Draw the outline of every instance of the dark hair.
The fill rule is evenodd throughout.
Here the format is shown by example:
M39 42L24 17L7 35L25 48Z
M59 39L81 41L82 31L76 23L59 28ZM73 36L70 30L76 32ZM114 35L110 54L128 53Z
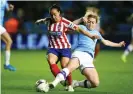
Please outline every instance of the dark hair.
M62 15L62 9L60 8L61 7L56 4L53 4L49 9L49 14L52 9L57 9L57 11L59 11Z

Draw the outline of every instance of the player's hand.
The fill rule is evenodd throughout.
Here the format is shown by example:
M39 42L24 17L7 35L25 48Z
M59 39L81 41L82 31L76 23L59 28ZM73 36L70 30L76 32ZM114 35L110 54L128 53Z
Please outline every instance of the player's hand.
M38 24L44 21L44 19L40 19L36 21L35 24Z
M123 41L119 43L120 47L125 47L125 44L127 44Z
M82 17L84 23L86 24L87 23L87 19L84 15L84 17Z
M100 37L98 35L94 34L93 33L91 38L94 40L95 39L100 39Z
M35 23L35 24L39 24L49 20L51 19L49 17L45 17L47 18L37 20Z
M7 10L12 11L13 11L14 7L14 5L10 4L8 5L9 9Z

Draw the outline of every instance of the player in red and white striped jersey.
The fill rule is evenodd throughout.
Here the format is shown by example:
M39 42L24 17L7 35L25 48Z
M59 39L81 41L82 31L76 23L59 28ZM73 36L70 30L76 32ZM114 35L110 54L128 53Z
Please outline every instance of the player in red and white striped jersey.
M61 20L57 23L49 24L48 26L49 34L50 32L49 39L49 43L50 41L49 46L51 48L62 49L67 48L71 48L71 46L68 40L65 32L70 28L74 30L76 30L77 26L71 22L66 19L62 17L61 16Z
M84 34L93 39L98 38L100 37L96 35L93 35L83 30L76 25L70 21L61 16L61 12L62 12L59 6L55 5L54 5L51 7L50 8L49 12L51 17L49 18L41 19L36 21L36 23L40 23L43 22L48 26L49 42L49 48L47 53L48 59L47 57L48 61L48 62L50 66L51 71L55 77L60 71L60 70L57 65L56 63L59 58L62 58L60 59L61 65L63 68L68 64L69 60L71 57L71 46L68 40L65 32L69 30L67 29L71 29L75 31L78 31ZM72 83L72 79L70 74L67 78L69 86L68 87L68 91L74 91L71 85Z

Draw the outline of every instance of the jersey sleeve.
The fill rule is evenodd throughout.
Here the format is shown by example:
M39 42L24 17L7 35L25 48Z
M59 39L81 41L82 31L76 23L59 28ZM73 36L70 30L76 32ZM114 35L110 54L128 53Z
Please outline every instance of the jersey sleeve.
M65 27L67 27L69 29L75 30L79 27L77 25L70 21L64 18L62 18L62 22L64 23Z
M9 7L9 5L7 1L6 0L5 8L8 9Z
M81 29L86 30L86 27L83 25L78 25Z

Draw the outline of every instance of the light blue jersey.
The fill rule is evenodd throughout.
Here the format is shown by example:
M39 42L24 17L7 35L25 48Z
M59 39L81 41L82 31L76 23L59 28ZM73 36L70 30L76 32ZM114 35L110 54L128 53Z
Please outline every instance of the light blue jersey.
M95 48L97 40L98 39L93 40L87 36L84 35L80 33L78 35L78 45L75 50L76 51L83 51L89 53L94 57ZM100 36L100 40L102 40L103 39L100 33L96 30L92 30L92 31L87 28L87 27L83 25L79 25L79 27L86 31L90 32L92 34L96 34Z
M8 5L7 0L0 0L0 25L4 26L3 25L4 18L5 10L7 7L8 9Z

